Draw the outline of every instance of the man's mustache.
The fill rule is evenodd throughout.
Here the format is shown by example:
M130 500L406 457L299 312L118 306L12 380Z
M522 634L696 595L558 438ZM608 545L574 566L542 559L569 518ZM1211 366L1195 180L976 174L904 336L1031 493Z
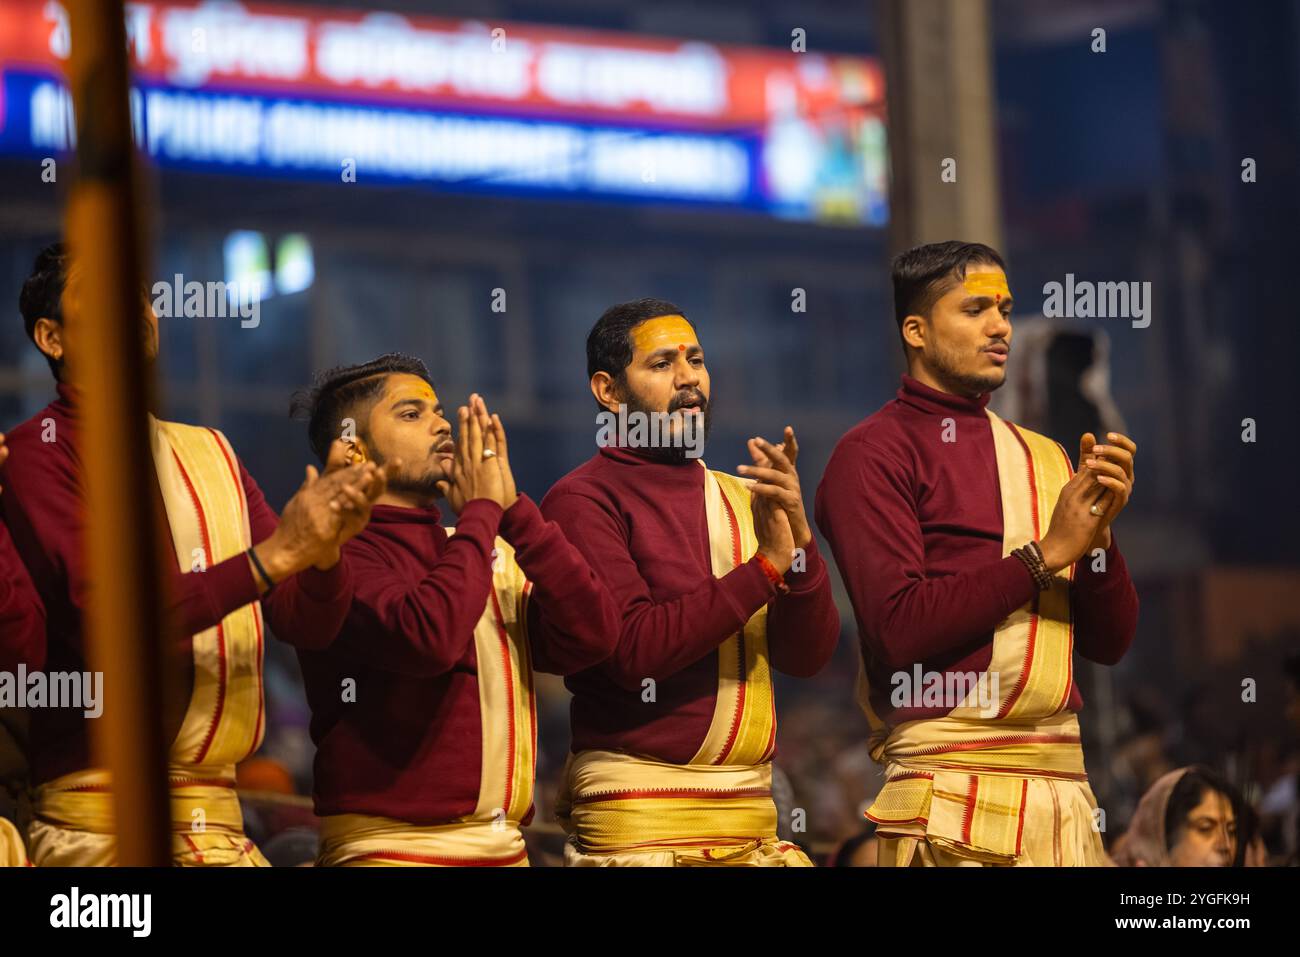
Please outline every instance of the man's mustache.
M668 408L669 413L675 412L689 404L697 405L701 412L705 411L708 405L708 399L703 394L697 390L678 394L670 402Z

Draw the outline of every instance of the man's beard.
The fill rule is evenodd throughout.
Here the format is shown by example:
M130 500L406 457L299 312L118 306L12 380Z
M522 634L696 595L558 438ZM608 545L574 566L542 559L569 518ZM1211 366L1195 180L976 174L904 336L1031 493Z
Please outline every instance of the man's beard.
M387 491L416 495L427 500L436 500L440 494L438 483L448 479L440 469L426 469L420 473L415 473L405 464L396 474L387 480ZM375 449L373 453L374 464L382 468L387 465L388 459Z
M994 391L1006 382L1005 369L1000 377L996 373L982 374L961 372L957 368L951 352L937 351L929 356L931 370L937 378L947 386L953 393L968 396L978 396Z
M698 451L696 457L688 456L689 449L687 443L683 441L679 444L666 444L641 446L637 449L647 457L662 463L678 465L685 463L693 458L698 461ZM681 408L683 399L697 398L703 402L701 412L703 416L702 436L697 430L697 449L701 452L710 431L713 403L711 398L706 398L698 389L675 394L666 411L670 415ZM628 413L638 412L648 416L664 414L642 403L637 396L625 389L625 396L620 399L628 407ZM681 436L681 430L686 428L686 415L682 415L677 434Z

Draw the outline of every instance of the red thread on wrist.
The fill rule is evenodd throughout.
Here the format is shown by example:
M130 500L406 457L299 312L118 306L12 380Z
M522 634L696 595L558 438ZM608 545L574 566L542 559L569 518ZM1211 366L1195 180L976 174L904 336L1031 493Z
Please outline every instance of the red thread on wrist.
M778 591L784 594L789 592L789 586L784 580L783 576L772 562L764 555L758 551L755 556L764 572L768 578Z

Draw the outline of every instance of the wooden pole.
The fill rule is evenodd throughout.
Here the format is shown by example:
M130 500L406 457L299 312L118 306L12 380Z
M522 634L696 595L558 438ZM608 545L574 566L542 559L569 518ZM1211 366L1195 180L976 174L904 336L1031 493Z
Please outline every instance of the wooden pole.
M993 82L991 25L987 0L878 0L885 65L891 166L890 215L890 245L895 253L919 244L953 239L982 242L1001 250L1002 236L996 136L997 119Z
M66 226L71 255L69 287L75 286L78 309L65 310L70 375L80 392L79 429L87 510L85 553L89 586L86 644L90 666L104 675L104 708L91 729L97 763L110 769L115 809L118 863L129 866L171 864L170 820L162 714L160 578L152 487L156 482L146 418L152 395L151 369L144 350L140 219L135 205L134 154L129 109L123 0L70 0L71 54L67 68L77 122L77 172L69 197Z

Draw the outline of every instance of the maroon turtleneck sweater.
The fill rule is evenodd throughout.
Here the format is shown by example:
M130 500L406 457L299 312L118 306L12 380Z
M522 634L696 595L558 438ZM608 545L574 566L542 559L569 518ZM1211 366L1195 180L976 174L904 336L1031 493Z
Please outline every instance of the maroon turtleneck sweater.
M446 534L438 510L375 505L369 525L343 547L344 583L334 594L322 597L317 619L341 613L342 627L335 632L312 631L312 621L274 620L278 634L297 644L312 716L311 733L316 745L314 797L318 815L355 813L386 816L418 824L436 824L472 813L479 799L482 737L474 630L490 598L494 540L498 534L515 549L515 559L532 585L528 605L527 635L534 669L563 675L592 666L609 655L617 638L617 610L597 575L554 523L546 522L534 502L522 493L508 511L485 499L470 501L460 514L454 536ZM355 700L343 701L343 681L355 680Z
M905 374L897 398L847 432L835 448L816 494L816 523L827 539L853 604L875 712L890 725L945 713L947 709L891 708L891 675L919 663L926 672L981 672L990 664L994 627L1033 597L1037 589L1026 567L1014 556L1001 557L1003 526L1000 490L991 424L986 413L989 396L972 399L937 391ZM1104 574L1092 572L1090 556L1076 564L1071 596L1076 648L1086 659L1112 665L1122 657L1135 635L1138 599L1113 532ZM1068 707L1077 712L1083 704L1076 685L1071 688ZM953 420L956 441L943 442L946 417Z
M45 610L15 549L6 527L0 524L0 671L14 672L21 663L30 671L42 669L45 659Z
M83 563L84 503L80 477L82 466L78 451L76 393L69 385L58 385L58 399L6 435L11 452L1 477L0 511L46 610L46 667L51 671L84 671L87 667L82 638L82 619L91 585L85 578ZM179 566L167 567L165 620L171 623L175 637L166 647L166 681L192 686L191 636L216 625L227 615L258 598L259 588L245 554L239 554L198 573L183 573ZM30 725L32 779L37 784L91 765L86 720L79 708L33 710ZM339 565L325 573L312 569L279 583L265 599L264 608L270 617L311 615L319 606L309 597L331 593L338 589L342 571ZM279 520L241 462L238 470L247 500L253 544L261 542L272 534ZM188 692L174 696L176 711L168 716L168 734L176 732L183 714L180 707L188 698ZM150 490L161 529L167 528L161 493L155 482ZM337 623L323 620L315 624L320 631L336 627Z
M813 676L831 659L838 637L839 623L826 566L813 539L806 547L806 570L785 575L791 591L780 596L755 557L719 579L712 572L701 463L659 463L634 450L602 448L594 457L559 481L544 498L542 507L601 574L622 615L618 647L606 662L565 680L574 697L571 705L572 751L599 749L637 753L680 765L689 761L705 738L714 712L718 678L717 648L765 604L770 604L767 635L771 665L785 673L802 677ZM643 702L643 680L656 679L656 701Z

